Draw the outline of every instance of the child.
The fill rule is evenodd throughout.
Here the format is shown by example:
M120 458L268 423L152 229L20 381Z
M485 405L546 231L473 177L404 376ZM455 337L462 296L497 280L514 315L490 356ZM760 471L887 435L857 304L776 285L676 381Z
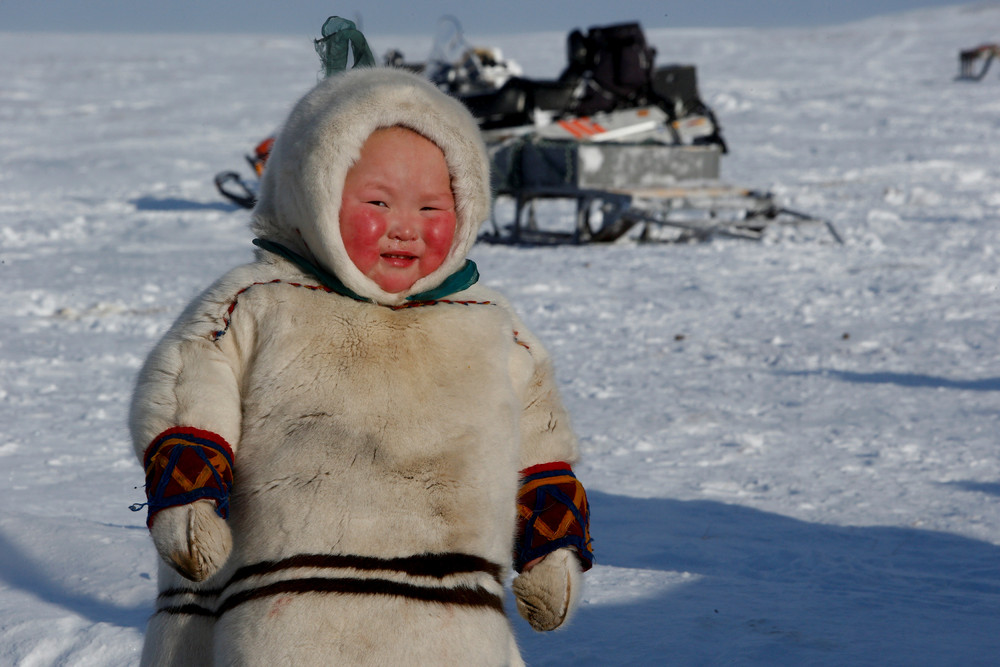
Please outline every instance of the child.
M569 467L577 458L577 443L556 389L548 355L499 294L478 285L476 266L465 258L490 207L488 159L475 122L463 106L417 76L391 69L357 69L327 78L297 104L275 142L253 216L257 260L231 271L192 303L148 358L138 380L130 420L136 451L146 468L150 534L166 565L160 567L158 605L148 627L142 662L149 665L259 664L496 665L522 664L503 606L503 587L514 552L514 593L519 612L538 630L553 630L568 619L580 593L580 573L591 565L586 496Z

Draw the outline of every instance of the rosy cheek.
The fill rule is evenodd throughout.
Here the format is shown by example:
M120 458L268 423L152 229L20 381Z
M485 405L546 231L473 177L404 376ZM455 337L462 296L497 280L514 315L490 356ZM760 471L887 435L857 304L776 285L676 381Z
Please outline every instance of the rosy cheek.
M345 204L340 210L340 222L341 234L347 254L357 267L363 272L367 272L379 259L378 241L385 233L386 223L378 213L369 206L362 205L356 206Z
M455 214L445 213L434 217L428 220L424 232L424 240L429 258L432 257L436 260L438 265L444 260L451 248L454 238L456 223Z

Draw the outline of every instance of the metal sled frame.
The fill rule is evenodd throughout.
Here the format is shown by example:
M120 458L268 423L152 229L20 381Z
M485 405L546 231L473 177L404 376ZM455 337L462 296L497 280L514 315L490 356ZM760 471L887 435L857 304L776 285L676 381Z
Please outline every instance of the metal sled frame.
M492 147L494 205L493 230L484 240L519 243L608 243L617 241L639 227L638 241L683 241L704 240L716 235L759 241L770 224L823 224L836 242L842 240L829 222L779 206L772 194L730 186L719 180L719 146L680 146L646 142L631 143L558 141L529 136L500 142ZM569 231L562 215L561 225L542 227L534 211L539 201L560 199L575 202L575 219ZM514 201L514 220L502 229L496 221L496 197L508 196Z
M836 243L844 242L831 222L779 206L772 194L717 183L707 182L648 189L601 189L566 187L536 187L496 192L497 196L510 196L514 202L514 219L504 230L497 223L494 206L493 233L483 237L488 241L532 244L579 243L613 243L638 227L642 228L635 240L642 242L683 242L702 241L717 236L759 241L770 224L791 225L814 224L823 226ZM575 203L575 219L572 231L551 230L539 226L534 206L539 200L569 199ZM601 219L594 222L598 211Z

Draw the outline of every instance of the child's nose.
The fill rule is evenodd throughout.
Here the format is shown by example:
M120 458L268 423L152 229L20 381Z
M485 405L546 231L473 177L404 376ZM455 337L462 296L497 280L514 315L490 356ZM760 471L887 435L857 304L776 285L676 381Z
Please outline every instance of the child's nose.
M389 238L402 241L411 241L417 239L417 226L414 214L400 213L392 217L392 221L387 231Z

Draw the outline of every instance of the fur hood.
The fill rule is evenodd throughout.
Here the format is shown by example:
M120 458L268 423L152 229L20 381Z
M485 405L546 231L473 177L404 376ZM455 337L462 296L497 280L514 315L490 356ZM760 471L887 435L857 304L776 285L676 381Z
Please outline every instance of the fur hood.
M461 103L443 93L425 79L402 70L387 68L358 68L325 79L297 103L277 137L264 174L251 225L257 237L283 245L333 274L354 293L384 305L400 305L408 296L432 290L465 265L467 253L475 241L481 224L489 214L490 200L489 159L475 119ZM456 234L450 253L439 268L401 293L387 293L357 268L349 258L340 235L339 212L346 172L359 157L363 144L374 130L397 125L409 128L434 142L443 151L450 174L456 205Z

